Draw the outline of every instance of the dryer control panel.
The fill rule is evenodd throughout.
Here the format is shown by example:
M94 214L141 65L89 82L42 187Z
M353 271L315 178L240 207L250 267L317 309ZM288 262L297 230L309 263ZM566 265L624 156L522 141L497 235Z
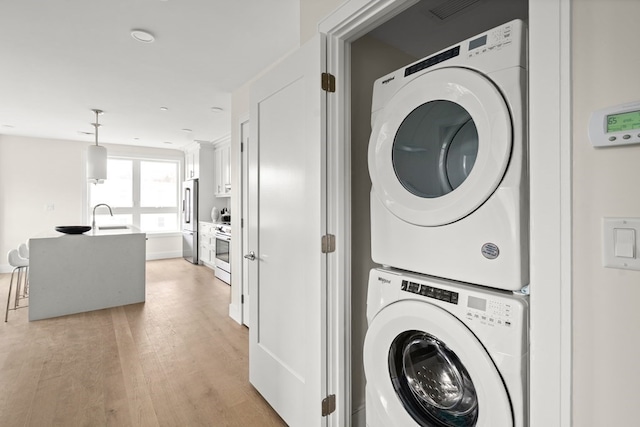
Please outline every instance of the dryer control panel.
M508 47L513 41L513 24L505 24L471 40L468 43L467 55L470 58L476 55Z
M517 23L508 23L493 29L473 39L468 40L459 45L453 47L426 58L409 66L404 69L404 77L406 77L432 67L441 63L457 57L462 54L469 58L489 52L503 49L508 47L514 42L514 27Z

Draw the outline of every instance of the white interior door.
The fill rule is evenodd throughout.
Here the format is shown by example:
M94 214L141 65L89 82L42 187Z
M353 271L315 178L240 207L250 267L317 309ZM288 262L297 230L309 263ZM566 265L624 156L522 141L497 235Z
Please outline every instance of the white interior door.
M326 232L326 175L325 116L326 96L320 85L320 74L325 65L324 40L319 34L257 81L251 88L249 170L249 252L255 253L255 260L249 263L249 277L251 301L250 356L250 381L271 405L290 426L326 426L326 418L322 417L321 403L326 394L327 372L326 292L327 288L326 255L321 253L321 238Z
M248 188L248 157L249 135L249 120L247 119L240 124L241 147L241 157L242 207L241 223L242 237L242 252L244 253L245 249L249 247L249 240L247 228L244 220L249 217ZM242 278L241 282L242 286L241 308L242 312L242 323L248 327L250 326L250 299L248 275L249 261L247 258L242 258Z

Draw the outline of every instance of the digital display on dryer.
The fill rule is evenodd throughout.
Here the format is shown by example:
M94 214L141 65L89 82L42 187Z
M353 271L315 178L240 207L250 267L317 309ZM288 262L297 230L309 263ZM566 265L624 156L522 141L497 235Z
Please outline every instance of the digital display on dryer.
M487 35L484 35L480 37L473 40L469 42L469 50L470 50L486 45L487 39Z

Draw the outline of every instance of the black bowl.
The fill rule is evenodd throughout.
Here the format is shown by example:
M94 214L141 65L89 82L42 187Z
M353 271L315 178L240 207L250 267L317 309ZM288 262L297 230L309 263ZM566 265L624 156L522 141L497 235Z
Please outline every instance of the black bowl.
M91 226L56 226L55 229L56 231L67 234L81 234L91 230Z

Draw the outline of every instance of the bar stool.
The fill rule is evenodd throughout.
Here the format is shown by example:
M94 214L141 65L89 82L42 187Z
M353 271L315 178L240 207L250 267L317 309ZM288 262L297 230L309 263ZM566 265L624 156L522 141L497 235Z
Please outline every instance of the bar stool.
M27 270L29 263L27 259L21 257L18 249L13 249L8 252L7 258L9 263L13 268L10 280L10 285L7 300L7 306L5 316L5 322L7 322L9 310L15 310L28 306L19 306L20 294L21 282L26 286L27 278ZM11 291L13 286L14 276L16 276L17 271L16 287L15 292L14 307L10 309Z
M19 245L18 250L20 256L28 261L29 259L29 249L27 243L23 243ZM28 296L29 286L29 268L27 265L26 272L26 278L24 281L24 285L22 288L22 298L26 298Z

